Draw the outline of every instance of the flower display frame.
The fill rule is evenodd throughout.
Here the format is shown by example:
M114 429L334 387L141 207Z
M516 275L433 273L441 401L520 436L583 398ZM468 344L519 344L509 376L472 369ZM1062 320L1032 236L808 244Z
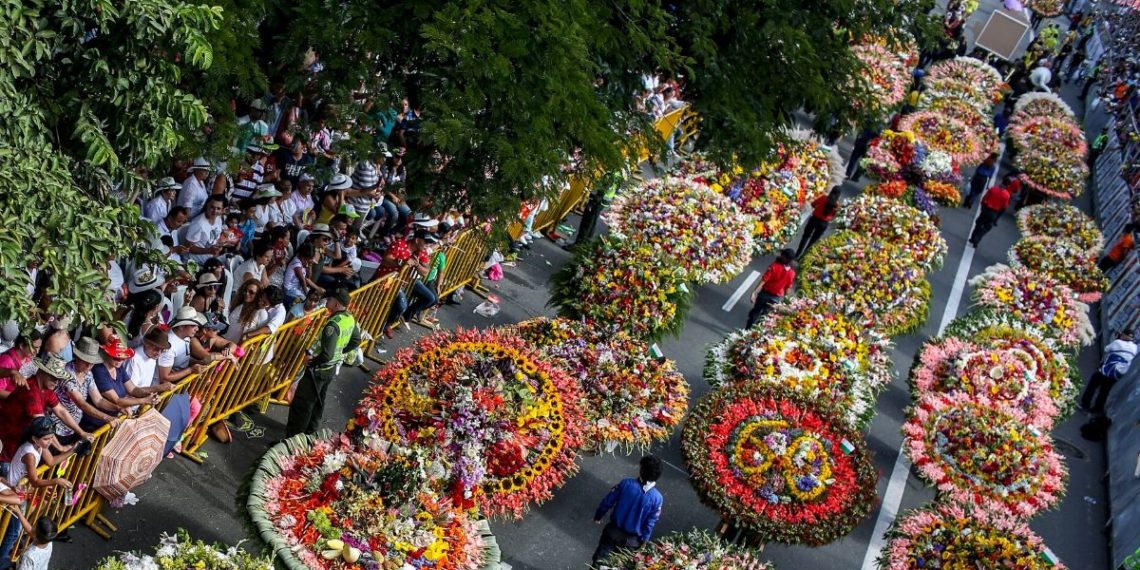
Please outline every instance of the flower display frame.
M180 529L174 534L163 533L160 537L158 546L154 554L131 552L120 553L103 559L94 565L94 570L125 570L171 568L205 568L211 570L274 570L273 562L269 557L251 555L238 545L207 544L203 541L194 539L184 530Z
M945 88L949 86L958 87L975 98L979 104L987 104L992 105L1000 101L1004 82L998 70L984 61L971 57L956 57L931 64L923 79L936 90L940 87Z
M1088 152L1088 146L1082 129L1069 118L1044 115L1026 118L1010 125L1008 131L1010 138L1019 152L1036 150L1043 153L1057 155L1074 155L1079 158L1084 159Z
M914 132L915 137L931 149L945 152L960 164L966 166L979 164L988 153L970 127L963 122L948 115L927 111L918 111L903 116L898 125L899 130Z
M874 509L876 474L862 438L856 435L830 408L787 389L768 385L735 385L714 392L699 401L682 431L682 450L690 470L690 479L702 501L721 513L722 517L766 542L797 543L822 546L850 533Z
M727 543L706 531L692 530L684 533L674 533L654 540L636 550L618 550L602 561L605 567L616 570L773 570L773 565L759 559L755 551Z
M1073 350L1082 345L1089 346L1096 336L1088 316L1088 306L1080 301L1075 293L1067 286L1049 276L1023 268L995 264L967 282L974 288L973 299L977 305L1008 314L1041 331L1043 335L1056 341L1068 349Z
M958 393L928 393L911 407L903 427L905 452L920 476L935 487L940 495L950 500L999 510L1019 517L1028 518L1055 506L1062 498L1067 478L1067 471L1048 434L1033 425L1019 410L996 403L983 396Z
M414 346L400 350L366 389L353 416L351 429L375 434L398 445L433 452L444 467L448 495L455 504L465 508L478 506L482 514L519 519L532 504L544 502L577 470L576 459L584 428L579 385L569 374L532 349L522 338L502 330L456 330L420 338Z
M1034 272L1047 275L1058 282L1070 288L1082 302L1091 303L1098 301L1109 285L1108 278L1098 266L1096 256L1090 255L1077 244L1065 238L1043 235L1028 235L1016 242L1009 252L1010 265L1014 267L1024 267Z
M929 216L917 208L884 196L871 194L864 194L842 203L835 219L835 228L860 234L874 240L880 240L895 246L906 252L917 265L928 271L940 267L948 246L937 226Z
M1066 200L1079 196L1084 192L1086 182L1089 176L1089 169L1082 157L1069 153L1056 154L1037 148L1027 148L1016 154L1013 161L1015 167L1021 171L1019 178L1033 190L1050 197Z
M1087 256L1098 257L1104 247L1104 237L1097 224L1093 219L1078 208L1070 204L1058 202L1047 202L1026 207L1017 212L1017 225L1021 233L1026 236L1046 236L1065 239L1073 243Z
M652 444L668 439L688 411L689 384L670 360L652 358L648 344L621 332L587 326L582 323L563 319L536 318L511 326L510 331L522 338L564 369L579 382L585 419L583 451L594 451L622 449L628 454L636 450L646 451Z

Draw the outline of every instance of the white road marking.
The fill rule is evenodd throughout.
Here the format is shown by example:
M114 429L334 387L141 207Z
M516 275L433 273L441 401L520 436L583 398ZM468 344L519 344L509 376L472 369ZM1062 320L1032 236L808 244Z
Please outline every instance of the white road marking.
M758 271L753 270L745 280L725 303L722 307L722 310L728 312L732 310L735 305L745 294L760 276Z
M900 447L874 528L872 537L865 555L861 570L872 570L876 567L876 560L885 545L885 534L897 516L909 474L911 465ZM941 335L945 328L956 316L961 302L975 250L967 241L957 269L948 301L940 321L937 334ZM972 232L981 208L980 204L975 209L967 239ZM988 181L987 190L996 181L998 168ZM1004 143L999 150L998 166L1000 165L1004 149Z

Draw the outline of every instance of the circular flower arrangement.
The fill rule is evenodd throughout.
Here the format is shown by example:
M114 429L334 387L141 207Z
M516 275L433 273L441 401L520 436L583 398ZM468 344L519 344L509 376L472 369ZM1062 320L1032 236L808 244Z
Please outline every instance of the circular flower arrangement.
M969 281L974 290L974 301L980 305L1012 316L1041 330L1048 337L1069 348L1090 344L1095 336L1088 315L1088 306L1080 302L1070 288L1047 275L1040 274L1025 268L1011 268L997 263Z
M987 103L991 105L1000 101L1004 82L999 72L995 68L981 60L969 57L957 57L952 59L940 61L930 66L923 80L929 85L938 86L951 84L956 85L969 86L971 91L977 93L977 99L979 103Z
M613 247L602 238L576 250L572 260L552 276L553 289L551 304L559 307L562 316L604 326L614 326L638 338L656 339L666 334L679 332L691 299L691 295L678 269L655 258L652 249L621 241Z
M901 131L884 130L881 134L870 142L866 154L861 163L868 175L877 180L884 181L901 181L908 176L912 167L926 152L925 147L916 142L914 133L907 131Z
M647 344L624 333L591 327L570 320L538 318L514 325L513 331L566 371L579 382L583 396L583 412L587 421L583 438L587 448L612 449L622 445L627 450L648 448L653 442L667 439L684 416L688 406L688 385L683 375L676 371L671 361L659 361L650 356Z
M1032 424L1020 411L996 403L983 396L958 392L949 394L927 394L910 411L908 421L903 425L905 451L920 475L952 500L1004 510L1017 516L1029 517L1053 506L1059 501L1064 489L1066 474L1061 458L1054 450L1050 437Z
M785 246L797 233L800 216L806 199L805 185L794 169L786 166L786 161L784 165L768 164L758 167L726 189L726 194L750 220L755 253L763 255Z
M1053 202L1024 207L1018 212L1017 219L1018 228L1025 236L1044 236L1066 239L1082 251L1085 257L1099 255L1104 245L1103 235L1094 220L1078 208L1069 204Z
M858 312L883 335L894 336L914 330L926 320L931 294L930 286L924 277L923 271L909 259L907 253L892 245L848 231L841 231L824 238L804 256L798 280L799 291L805 296L830 293L844 297L852 310Z
M302 434L281 442L268 451L255 472L247 505L259 534L287 568L329 570L356 568L480 569L489 570L499 567L500 555L485 521L475 520L429 489L429 470L439 467L425 456L369 436L357 444L344 434L316 438Z
M456 504L468 509L477 505L483 514L521 517L530 503L546 501L576 468L575 461L584 422L579 406L581 395L577 385L563 370L538 357L520 337L499 331L457 330L421 338L413 348L404 349L378 373L356 409L353 427L402 445L428 451L443 463L448 494Z
M1068 153L1056 154L1037 148L1029 148L1017 153L1013 161L1016 168L1021 171L1020 179L1032 189L1048 196L1060 199L1071 199L1083 193L1089 174L1089 169L1082 156Z
M898 125L900 130L913 132L916 138L932 149L945 152L961 165L976 165L984 159L987 153L969 127L958 119L928 111L919 111L903 116Z
M925 343L911 371L910 381L917 400L929 393L945 393L962 392L972 395L982 395L999 404L1019 408L1035 426L1045 430L1052 429L1054 420L1059 412L1050 395L1048 382L1037 377L1037 361L1031 354L1019 349L983 348L971 342L954 337L945 337L941 339L933 339Z
M1088 149L1084 134L1078 125L1068 118L1049 116L1038 116L1022 121L1010 126L1009 131L1011 139L1019 151L1036 149L1047 154L1060 155L1066 154L1075 155L1082 158L1086 156Z
M859 43L851 47L852 54L862 63L864 73L856 74L870 98L866 103L871 111L883 113L901 102L906 95L906 90L911 78L910 73L912 53L909 47L891 48L881 41Z
M822 398L838 404L848 425L863 428L873 415L876 393L891 380L891 362L889 354L889 341L842 312L842 302L833 296L783 300L756 327L731 334L725 340L710 347L706 356L705 379L713 386L737 383L752 385L759 383L777 384L812 398Z
M1034 272L1045 274L1072 289L1081 301L1088 303L1096 302L1109 285L1108 279L1097 265L1096 257L1089 254L1078 245L1068 239L1039 235L1032 235L1021 238L1008 253L1013 267L1025 267Z
M910 570L920 568L939 568L951 570L965 570L979 568L1004 568L1022 570L1065 570L1065 565L1047 559L1047 550L1041 538L1033 532L1023 520L1007 514L964 504L941 503L911 511L899 518L888 532L887 542L878 561L880 570Z
M791 391L768 385L747 386L737 385L714 392L699 403L683 429L682 447L694 486L702 499L729 521L755 534L758 540L815 545L827 544L851 532L869 513L875 501L876 474L861 438L844 426L844 422L817 401Z
M193 540L186 531L180 529L175 535L162 534L155 555L136 553L122 553L104 559L96 564L95 570L143 570L176 569L240 570L273 570L273 562L270 558L252 555L240 548L216 544L212 545L199 540Z
M638 191L620 195L603 215L613 236L650 248L660 256L663 262L680 267L688 281L721 283L731 280L751 261L753 245L751 223L728 198L716 193L706 186L675 177L651 181Z
M947 249L947 245L938 228L929 217L919 210L896 200L881 196L865 194L842 204L836 219L836 228L860 234L872 240L883 241L906 251L915 262L924 269L938 268Z
M921 181L936 181L956 185L962 183L962 177L959 167L949 155L944 152L935 150L927 153L915 166L915 171Z
M637 550L619 550L604 560L604 565L613 570L772 570L772 565L757 558L754 551L729 544L704 531L693 530L683 534L673 534L652 541Z
M1024 3L1029 9L1046 18L1052 18L1061 15L1065 4L1063 0L1026 0Z
M901 180L894 180L889 182L871 183L864 187L863 192L868 195L881 196L898 200L907 205L916 208L930 217L932 223L937 223L938 206L930 195L921 188L912 186ZM954 191L958 192L955 186Z
M974 106L960 99L948 97L933 98L925 97L920 102L919 108L948 116L957 119L967 125L978 139L982 148L987 154L998 151L1000 144L1000 139L993 124L991 117Z
M1014 109L1014 114L1011 120L1011 124L1033 117L1039 116L1066 117L1071 120L1075 120L1076 114L1066 102L1055 94L1042 92L1031 92L1023 95L1017 100Z
M966 338L984 348L1021 351L1035 362L1034 367L1037 377L1048 386L1049 395L1059 409L1062 417L1071 413L1081 382L1078 369L1071 354L1067 356L1051 338L1047 337L1041 330L1004 311L983 310L971 312L950 322L943 333L946 337Z

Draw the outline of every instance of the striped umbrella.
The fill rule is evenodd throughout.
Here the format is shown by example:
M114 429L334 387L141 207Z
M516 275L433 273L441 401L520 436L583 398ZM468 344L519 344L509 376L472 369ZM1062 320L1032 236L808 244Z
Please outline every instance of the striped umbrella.
M93 485L94 489L113 503L125 497L128 491L147 480L162 458L171 424L169 420L152 407L137 418L123 421L103 449L96 470Z

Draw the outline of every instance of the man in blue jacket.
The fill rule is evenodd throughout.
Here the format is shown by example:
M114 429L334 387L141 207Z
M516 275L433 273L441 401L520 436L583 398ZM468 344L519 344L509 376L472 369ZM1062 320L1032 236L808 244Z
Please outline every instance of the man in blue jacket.
M604 528L598 545L593 555L592 560L594 567L616 549L638 549L650 539L654 527L661 513L663 502L662 494L654 488L662 472L662 461L655 456L647 455L640 460L639 477L624 479L609 492L599 505L594 517L595 524L601 524L606 513L612 508L613 512L610 521Z

